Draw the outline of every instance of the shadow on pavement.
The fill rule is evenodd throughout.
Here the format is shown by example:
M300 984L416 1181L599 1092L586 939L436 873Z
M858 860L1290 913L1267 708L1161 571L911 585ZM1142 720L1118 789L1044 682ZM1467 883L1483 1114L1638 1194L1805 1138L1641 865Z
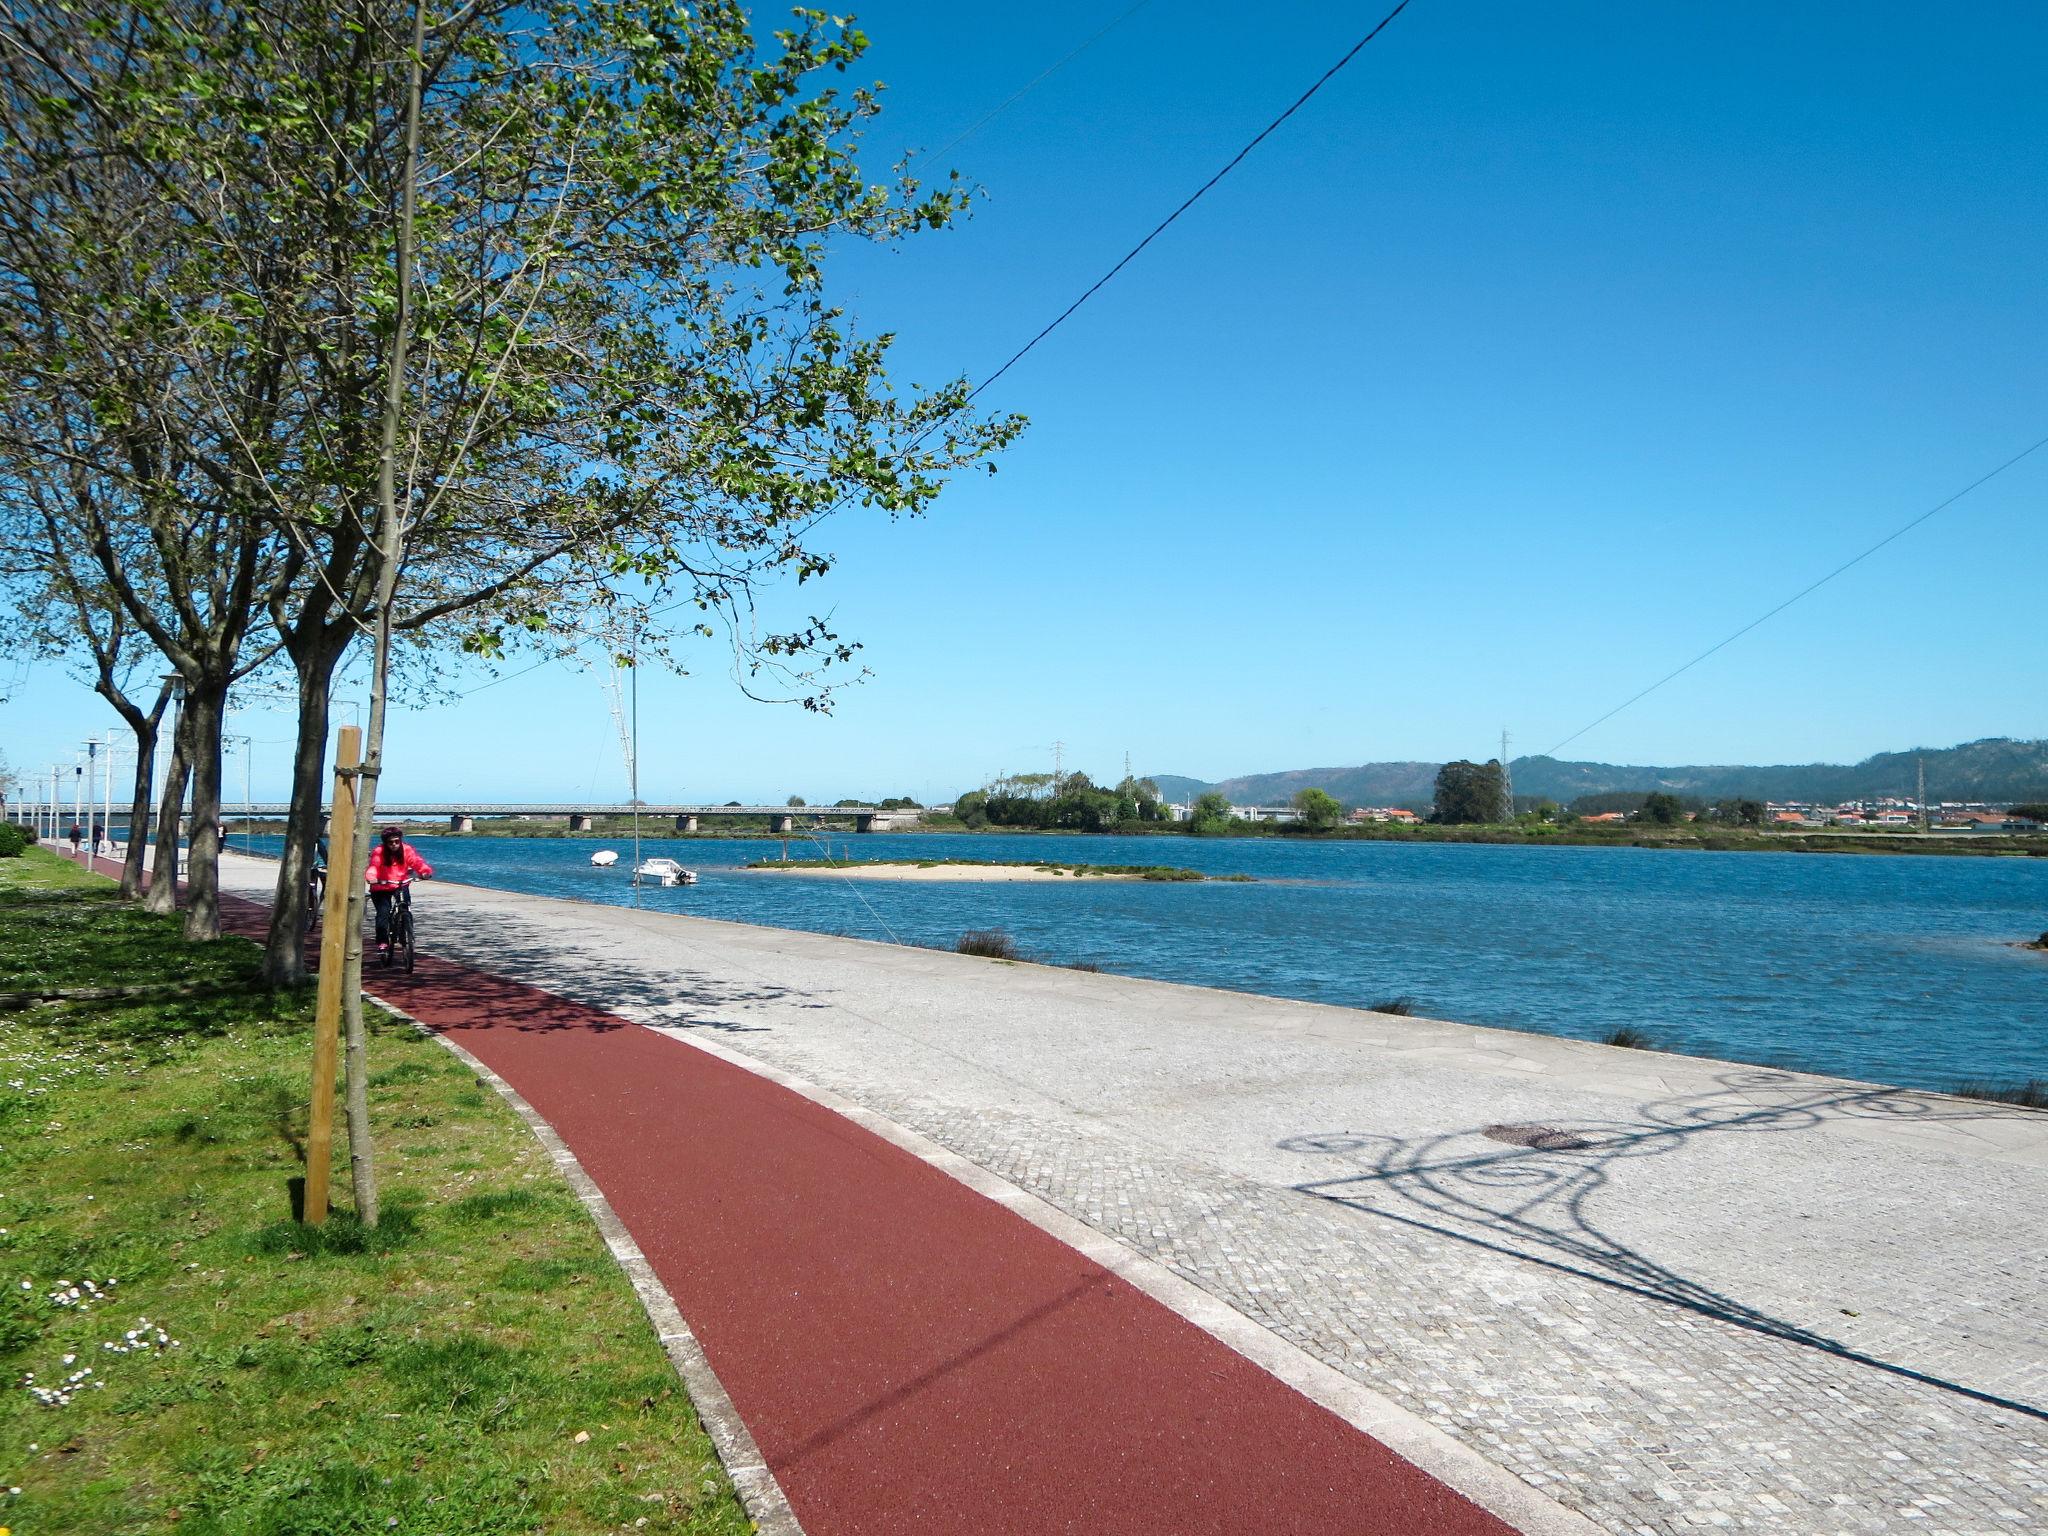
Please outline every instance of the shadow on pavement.
M1631 1247L1603 1229L1592 1208L1596 1197L1636 1159L1677 1154L1702 1135L1780 1133L1815 1129L1833 1117L1920 1124L2031 1119L2031 1112L1898 1089L1829 1086L1775 1071L1738 1071L1719 1077L1720 1090L1642 1104L1634 1120L1553 1122L1532 1146L1503 1145L1502 1138L1527 1128L1487 1127L1416 1139L1345 1131L1294 1136L1277 1143L1280 1150L1342 1159L1356 1170L1294 1186L1301 1193L1615 1288L2046 1422L2046 1410L1859 1351L1831 1337L1743 1303Z
M569 1029L601 1031L629 1027L631 1020L605 1016L592 1010L631 1010L667 1027L735 1033L765 1032L769 1026L750 1024L721 1014L756 1002L807 1003L807 993L770 984L735 985L673 962L652 970L621 963L608 970L564 948L562 934L546 924L503 912L473 913L421 904L415 907L423 952L418 979L436 978L439 954L464 955L464 984L487 1014L470 1025L546 1031ZM365 986L390 991L390 1001L403 1008L404 976L391 977L365 956ZM564 1010L564 998L583 1006Z

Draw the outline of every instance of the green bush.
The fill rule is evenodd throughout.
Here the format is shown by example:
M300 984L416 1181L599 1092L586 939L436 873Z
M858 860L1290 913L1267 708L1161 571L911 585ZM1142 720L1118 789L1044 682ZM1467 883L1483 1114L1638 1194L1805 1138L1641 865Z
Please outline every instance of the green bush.
M0 823L0 857L18 857L29 844L30 840L27 830L16 823Z

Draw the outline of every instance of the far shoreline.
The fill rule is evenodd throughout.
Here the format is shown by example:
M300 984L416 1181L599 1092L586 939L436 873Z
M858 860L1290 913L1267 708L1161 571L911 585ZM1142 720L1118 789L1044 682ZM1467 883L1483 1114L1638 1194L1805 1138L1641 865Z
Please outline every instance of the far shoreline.
M2048 834L1807 831L1797 832L1653 832L1632 828L1608 831L1565 826L1536 830L1489 825L1340 827L1326 831L1295 831L1253 824L1220 832L1196 834L1158 823L1099 831L990 826L975 829L947 822L861 833L849 822L836 822L828 819L797 832L779 833L759 826L703 827L694 832L677 831L650 817L640 825L641 840L683 843L744 841L803 846L825 837L879 839L909 835L972 838L991 836L1027 838L1050 837L1188 839L1210 844L1242 840L1315 844L1386 843L1393 844L1630 849L1677 852L2048 858ZM417 818L391 817L411 835L451 839L480 838L605 841L631 837L634 829L630 817L605 816L593 829L572 831L560 820L545 822L512 818L480 820L466 832ZM229 805L222 812L234 835L281 836L284 824L272 818L242 822Z

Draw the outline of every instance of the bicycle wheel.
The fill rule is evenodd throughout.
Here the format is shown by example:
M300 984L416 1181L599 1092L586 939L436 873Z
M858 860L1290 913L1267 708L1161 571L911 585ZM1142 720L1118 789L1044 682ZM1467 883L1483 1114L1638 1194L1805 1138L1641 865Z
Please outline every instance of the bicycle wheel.
M415 956L413 919L408 905L396 916L397 930L394 940L394 959L400 963L404 971L409 974L414 970Z

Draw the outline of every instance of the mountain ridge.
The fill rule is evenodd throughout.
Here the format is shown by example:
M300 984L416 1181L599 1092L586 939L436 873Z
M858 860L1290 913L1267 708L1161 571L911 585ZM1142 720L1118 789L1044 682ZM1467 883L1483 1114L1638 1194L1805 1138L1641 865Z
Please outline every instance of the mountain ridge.
M1515 759L1510 767L1517 796L1542 796L1564 803L1586 794L1660 791L1710 800L1738 797L1832 803L1844 800L1914 795L1919 765L1924 763L1930 801L2048 802L2048 741L1993 737L1944 748L1878 753L1855 764L1699 765L1655 766L1560 760L1540 755ZM1238 804L1283 804L1301 788L1320 787L1348 805L1428 805L1440 763L1409 760L1248 774L1211 782L1173 774L1150 775L1169 800L1184 802L1214 789Z

